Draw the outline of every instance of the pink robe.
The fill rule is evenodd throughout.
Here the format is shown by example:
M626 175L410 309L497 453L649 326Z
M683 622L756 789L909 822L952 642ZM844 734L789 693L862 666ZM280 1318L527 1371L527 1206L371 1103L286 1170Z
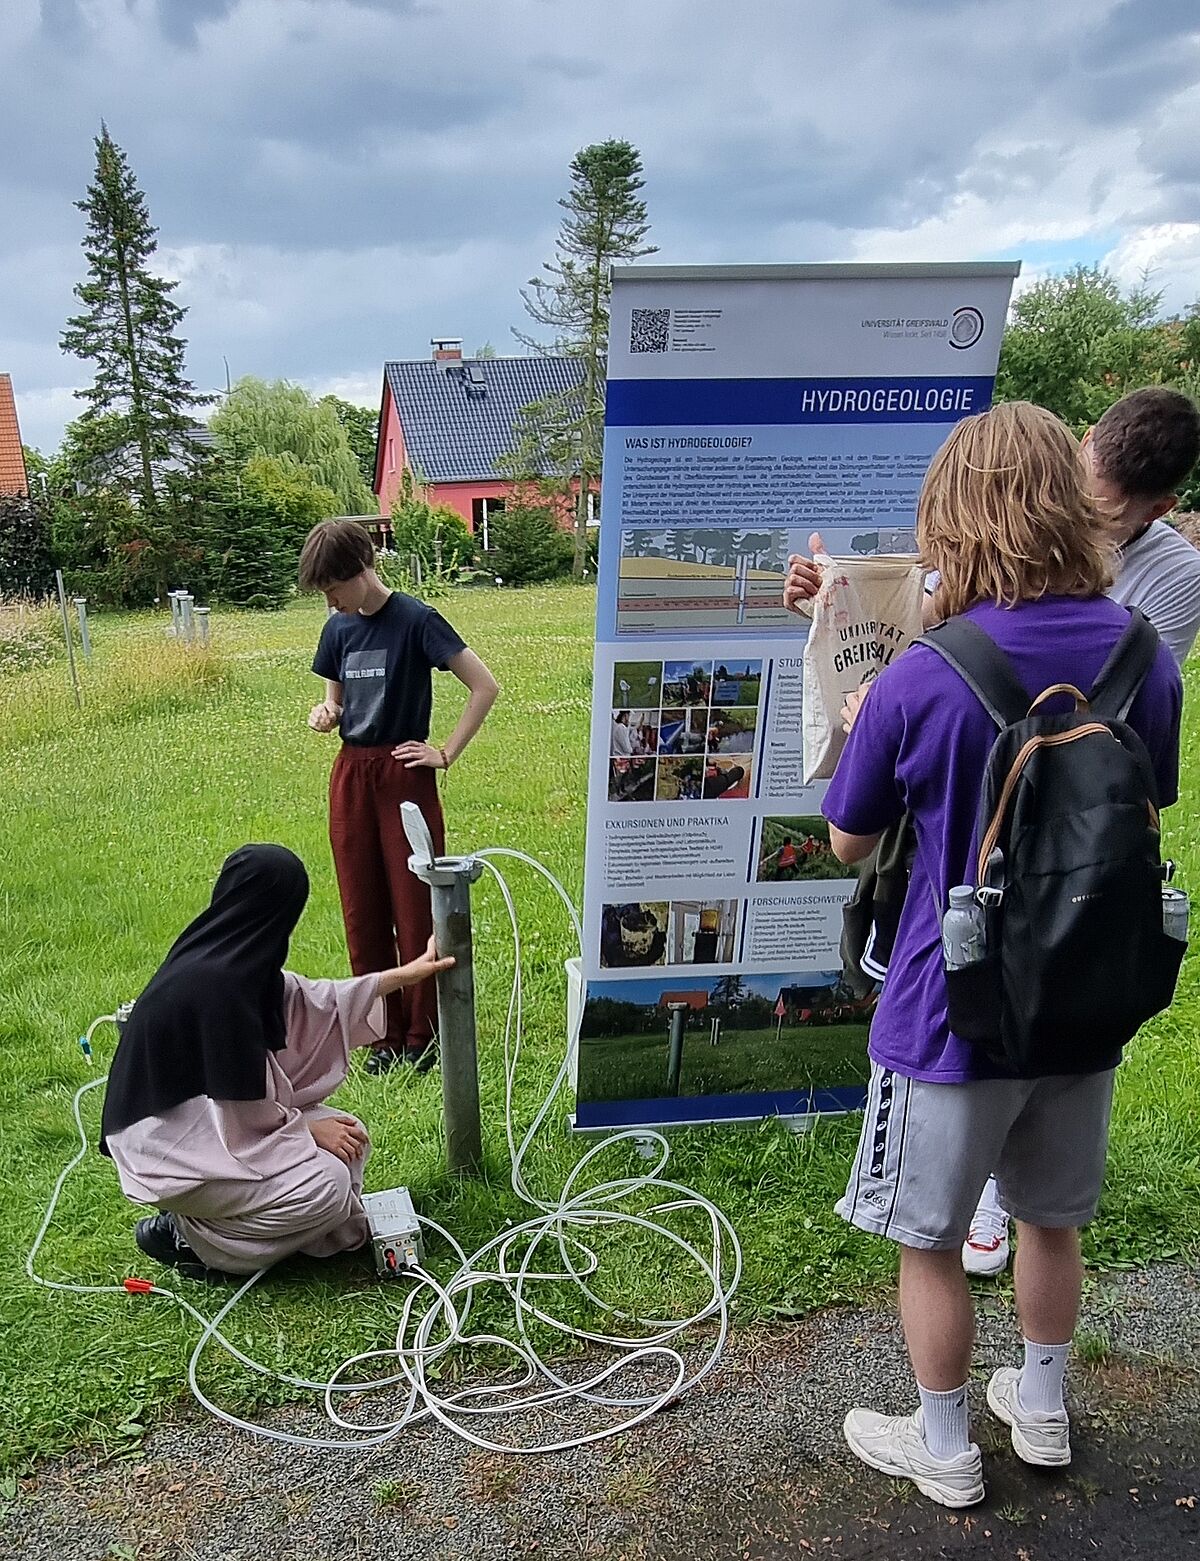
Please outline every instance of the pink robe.
M311 980L285 971L286 1047L267 1054L265 1099L247 1102L195 1097L159 1116L147 1117L109 1137L108 1146L127 1198L171 1212L182 1236L206 1265L230 1273L252 1273L298 1252L320 1258L363 1245L369 1233L360 1197L366 1153L350 1165L317 1146L308 1127L315 1118L343 1114L323 1103L348 1075L350 1047L371 1045L387 1033L383 1001L376 996L378 977L372 974L344 980Z

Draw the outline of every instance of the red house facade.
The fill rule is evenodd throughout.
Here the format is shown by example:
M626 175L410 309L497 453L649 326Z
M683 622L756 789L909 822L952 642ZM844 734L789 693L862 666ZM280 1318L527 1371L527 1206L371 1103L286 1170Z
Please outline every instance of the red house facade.
M374 487L385 537L388 517L407 474L430 503L449 507L459 513L485 550L488 546L489 517L502 509L515 484L498 470L497 463L513 447L518 415L530 403L571 390L582 382L580 360L567 357L504 357L463 360L461 340L435 339L430 359L386 362L377 439Z

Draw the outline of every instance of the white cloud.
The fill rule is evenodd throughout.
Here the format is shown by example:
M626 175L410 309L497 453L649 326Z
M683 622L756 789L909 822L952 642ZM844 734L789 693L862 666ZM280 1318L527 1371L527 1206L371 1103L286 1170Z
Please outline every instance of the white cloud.
M382 389L382 363L378 368L357 373L304 380L305 387L317 396L334 395L347 402L377 410L380 404Z
M1200 298L1200 222L1178 222L1153 225L1130 232L1104 257L1103 264L1127 286L1139 284L1145 278L1152 289L1163 291L1163 310L1176 313Z
M1153 198L1153 180L1135 161L1136 131L1128 130L1096 135L1083 147L1004 141L986 147L962 169L955 190L936 213L909 228L880 228L856 235L853 257L866 260L958 259L990 254L1019 257L1023 250L1042 245L1085 241L1111 233L1131 211L1146 210ZM985 196L974 187L1007 165L1013 172ZM1092 186L1098 162L1113 170L1112 179L1099 196Z

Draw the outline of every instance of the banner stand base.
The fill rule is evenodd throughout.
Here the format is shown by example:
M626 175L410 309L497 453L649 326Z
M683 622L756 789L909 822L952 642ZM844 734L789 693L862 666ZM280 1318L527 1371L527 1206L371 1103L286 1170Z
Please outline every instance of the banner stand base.
M802 1135L810 1132L819 1120L858 1113L862 1108L857 1107L844 1110L829 1110L791 1115L778 1114L760 1117L721 1117L672 1123L652 1123L653 1132L667 1136L699 1127L743 1128L758 1128L765 1122L774 1122L793 1135ZM575 1113L569 1113L566 1118L567 1129L573 1133L610 1135L623 1130L620 1124L608 1124L585 1127L578 1126ZM647 1137L632 1140L642 1158L653 1159L657 1151L653 1138Z

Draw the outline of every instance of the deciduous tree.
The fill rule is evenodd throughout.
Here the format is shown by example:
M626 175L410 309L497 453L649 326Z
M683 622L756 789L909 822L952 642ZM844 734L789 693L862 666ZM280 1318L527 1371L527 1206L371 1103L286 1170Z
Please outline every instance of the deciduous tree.
M345 428L332 405L318 401L300 385L281 380L270 382L254 377L239 379L209 422L225 454L239 463L256 456L292 456L308 470L315 482L332 491L342 514L374 514L377 508L373 493L364 480Z

